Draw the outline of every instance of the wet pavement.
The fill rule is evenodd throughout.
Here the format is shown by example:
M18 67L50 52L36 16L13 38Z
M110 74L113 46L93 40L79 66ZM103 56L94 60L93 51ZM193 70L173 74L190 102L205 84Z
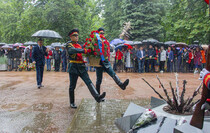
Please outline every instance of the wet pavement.
M83 123L88 123L92 125L91 128L97 131L101 131L106 130L108 133L111 129L114 132L119 132L113 124L115 118L120 117L127 107L130 100L137 104L149 107L149 100L151 96L156 96L156 94L143 82L141 78L145 78L150 83L162 94L165 94L160 87L157 79L156 78L157 73L149 74L119 73L118 76L123 80L129 77L130 81L129 85L125 91L120 90L118 86L114 82L107 74L104 74L103 82L101 87L102 91L106 91L107 95L106 97L107 101L101 104L96 104L84 83L81 79L78 80L75 95L77 105L80 105L82 99L84 98L84 100L78 109L74 110L69 108L69 98L68 94L69 82L69 78L68 73L58 72L44 72L44 79L43 83L45 87L40 89L37 89L35 77L35 71L32 72L0 72L0 133L29 132L29 133L36 132L44 133L57 132L62 133L68 131L77 131L74 129L81 130L77 127L84 124L79 124L74 118L75 111L79 114L78 116L82 119L87 117ZM179 74L179 81L180 87L182 90L182 80L186 79L188 82L186 86L186 96L190 96L200 83L198 79L198 74L195 75L190 73L191 74ZM166 89L169 89L169 81L171 81L175 89L175 77L173 73L162 74L158 74ZM88 73L94 84L96 80L95 71ZM198 96L197 99L201 96Z

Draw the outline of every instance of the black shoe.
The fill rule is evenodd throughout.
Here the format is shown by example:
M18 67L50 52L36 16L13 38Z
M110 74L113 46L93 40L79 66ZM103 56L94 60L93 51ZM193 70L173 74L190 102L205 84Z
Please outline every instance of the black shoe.
M99 97L95 97L95 99L98 103L103 102L105 101L104 97L106 96L106 92L103 92L101 96L100 94Z
M127 80L123 83L122 83L117 75L113 75L115 76L113 78L117 85L123 90L125 90L127 86L129 83L129 79L125 79Z
M41 87L41 85L37 85L38 89L42 88Z
M76 109L78 107L74 104L76 103L72 103L71 102L70 107Z

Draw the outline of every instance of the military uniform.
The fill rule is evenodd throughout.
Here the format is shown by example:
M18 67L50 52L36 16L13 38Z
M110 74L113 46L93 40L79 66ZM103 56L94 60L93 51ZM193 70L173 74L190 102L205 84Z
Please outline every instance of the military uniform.
M82 48L78 43L69 41L71 42L67 42L66 48L68 56L69 56L69 60L68 69L70 81L69 93L70 99L70 105L72 108L76 108L75 103L74 105L75 100L74 95L74 90L75 90L78 77L79 77L84 81L92 95L95 99L97 102L101 102L101 100L105 97L106 93L105 92L101 95L98 94L95 87L90 79L86 69L85 62L84 62L82 57L82 53L87 53L87 50L83 49Z
M128 79L123 83L121 82L119 78L116 74L111 66L111 64L108 59L108 56L103 58L105 59L103 60L101 60L100 63L101 67L96 67L96 74L97 78L96 83L96 88L99 94L100 94L100 86L102 82L103 74L104 71L108 73L113 79L119 87L123 90L125 90L127 85L128 85L129 81L129 79ZM98 30L100 34L100 31L104 31L105 30L101 28ZM109 54L105 54L107 55Z

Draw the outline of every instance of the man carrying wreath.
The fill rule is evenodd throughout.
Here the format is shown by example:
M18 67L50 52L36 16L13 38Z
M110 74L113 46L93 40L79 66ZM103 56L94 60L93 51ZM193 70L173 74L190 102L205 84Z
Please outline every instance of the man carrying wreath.
M128 80L127 78L125 82L121 82L121 81L114 71L112 67L110 62L109 61L109 53L106 53L106 52L110 52L108 51L104 51L105 53L106 54L102 54L102 52L101 52L100 56L101 54L101 59L100 64L102 67L96 67L96 74L97 78L96 83L96 88L99 94L100 94L100 88L102 81L103 73L104 71L108 73L113 79L119 87L123 90L125 90L127 85L129 84L129 78ZM98 31L97 31L100 36L100 40L99 38L98 41L103 41L102 38L106 38L104 36L104 31L106 31L102 28L99 28ZM109 43L108 45L109 49L110 49ZM99 46L100 49L103 48ZM102 51L103 51L103 49L101 50ZM104 56L105 55L107 56Z
M88 52L86 49L82 49L82 47L77 43L79 38L79 31L78 29L74 29L70 31L68 35L70 37L71 41L67 42L66 48L68 56L69 56L69 62L68 69L70 81L69 93L70 99L70 107L73 108L77 108L76 104L75 106L74 90L75 90L78 77L79 77L84 81L88 88L94 98L98 103L102 101L106 94L104 91L102 95L101 95L98 93L95 87L90 79L86 69L85 62L84 62L82 57L82 53L86 54Z

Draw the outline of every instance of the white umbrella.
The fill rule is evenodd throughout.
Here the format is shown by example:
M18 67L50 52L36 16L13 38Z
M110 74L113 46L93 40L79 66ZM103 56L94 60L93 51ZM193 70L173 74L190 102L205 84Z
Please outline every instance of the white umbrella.
M37 42L27 41L29 42L25 42L24 45L38 45Z
M32 35L32 37L45 38L57 38L61 39L62 38L59 33L56 32L51 30L41 30L39 31L38 31Z

